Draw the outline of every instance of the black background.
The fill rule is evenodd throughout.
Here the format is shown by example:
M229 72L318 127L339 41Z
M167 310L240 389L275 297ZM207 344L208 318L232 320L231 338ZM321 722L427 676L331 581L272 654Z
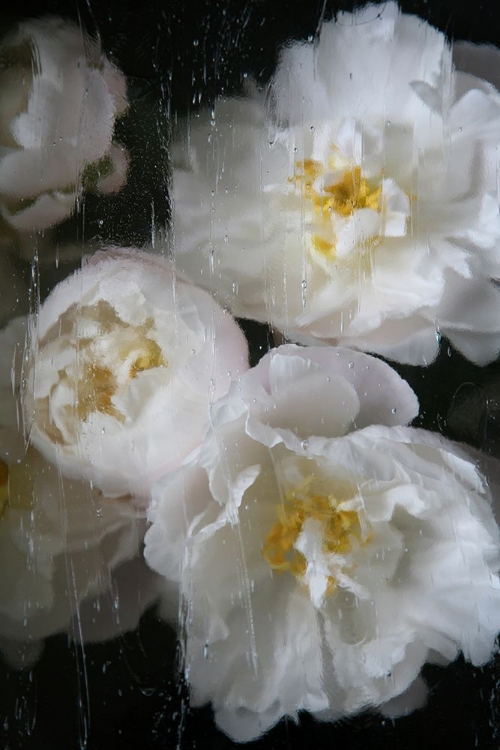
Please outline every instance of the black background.
M51 13L74 19L93 34L99 33L104 49L127 75L132 106L129 118L120 127L119 137L127 144L133 157L129 183L121 196L101 202L89 197L86 215L76 217L81 238L140 244L151 236L151 226L168 222L169 136L172 121L209 105L217 95L238 93L248 75L264 86L273 70L279 48L286 40L313 37L322 23L340 9L353 10L354 4L318 0L220 0L171 0L127 3L104 0L19 3L1 16L2 31L16 20ZM214 727L210 707L195 710L189 707L188 691L179 673L176 636L150 609L136 631L104 644L80 646L61 634L48 639L42 660L31 670L17 673L0 666L0 747L11 750L113 750L117 748L140 750L231 748L236 746ZM500 748L500 713L498 709L500 658L480 670L460 660L447 668L427 667L424 672L430 688L427 708L394 722L369 713L330 725L317 723L304 713L298 726L287 720L248 748L338 748L343 750L492 749ZM478 368L466 362L443 341L439 358L430 368L397 367L418 393L422 405L418 424L467 442L494 455L500 456L500 365ZM453 38L500 44L500 2L421 1L400 3L405 11L417 13ZM270 347L270 334L262 325L245 323L254 361Z

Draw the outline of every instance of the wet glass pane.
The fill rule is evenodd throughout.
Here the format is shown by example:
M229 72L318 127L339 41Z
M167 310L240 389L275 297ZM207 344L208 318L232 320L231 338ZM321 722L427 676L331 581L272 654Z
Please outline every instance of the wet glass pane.
M375 4L268 0L171 2L39 2L1 9L0 22L0 712L1 747L14 749L189 748L329 748L495 747L499 744L497 635L500 630L500 395L500 224L498 183L500 143L500 10L492 0L465 7L448 0Z

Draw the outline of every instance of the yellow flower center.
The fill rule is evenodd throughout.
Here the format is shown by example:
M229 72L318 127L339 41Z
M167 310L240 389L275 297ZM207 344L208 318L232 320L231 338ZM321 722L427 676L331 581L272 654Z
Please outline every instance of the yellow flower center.
M70 423L76 414L79 421L87 421L92 413L97 412L111 416L121 423L125 422L125 416L113 403L114 397L125 389L128 382L138 377L143 372L168 365L160 346L150 335L155 326L152 318L147 319L142 325L134 326L124 322L107 302L100 302L96 305L70 311L69 317L77 315L76 322L70 320L71 330L77 343L76 358L76 370L61 370L56 388L61 384L75 391L75 402L67 404L67 413ZM53 442L61 444L66 442L61 431L51 418L50 397L39 401L40 412L46 411L48 418L44 425L45 432ZM78 319L83 321L82 331L88 324L99 332L92 336L79 336Z
M322 549L325 554L345 555L351 551L354 539L361 544L366 544L368 540L363 536L359 516L356 511L340 509L335 496L307 495L293 493L285 496L283 503L277 507L278 520L265 539L262 550L262 555L271 568L279 573L290 572L299 580L304 577L307 567L307 559L295 546L306 520L313 519L321 522L323 529ZM329 576L326 595L331 595L335 590L337 585L333 576Z
M303 196L311 202L315 218L315 226L316 230L311 237L312 244L315 250L331 258L335 257L336 241L334 229L332 221L335 217L348 218L361 209L371 209L380 213L382 189L380 182L372 182L363 177L360 167L355 167L345 170L340 179L330 184L320 184L320 178L325 174L325 167L321 162L310 159L296 162L296 171L294 177L288 180L301 188ZM332 156L327 166L335 170L335 160Z
M137 377L138 373L144 371L160 367L166 367L167 364L162 355L162 351L158 343L149 338L142 341L143 346L142 351L131 366L130 371L131 378Z
M79 419L86 420L95 411L113 416L120 421L124 421L124 416L113 406L112 399L118 389L117 379L109 367L99 365L92 362L85 362L82 378L77 383L77 411ZM138 355L130 367L129 372L130 379L136 378L140 372L159 367L166 367L167 363L163 357L161 349L157 342L145 337L148 329L144 331L137 329L133 341L120 352L125 360L133 348L138 350Z

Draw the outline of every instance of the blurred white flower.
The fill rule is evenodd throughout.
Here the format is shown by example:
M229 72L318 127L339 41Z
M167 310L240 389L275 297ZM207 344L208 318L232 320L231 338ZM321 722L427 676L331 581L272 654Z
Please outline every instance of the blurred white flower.
M496 358L500 349L500 290L490 279L500 279L500 226L497 189L500 95L490 83L453 69L451 50L443 34L416 17L402 14L395 3L368 6L354 14L339 13L335 22L325 23L316 43L295 43L284 50L271 87L270 108L256 91L245 100L223 99L216 103L215 113L191 118L185 133L178 137L174 152L174 225L178 268L212 292L238 316L268 321L295 341L342 343L408 363L426 364L436 356L440 331L469 359L482 365Z
M145 552L147 562L169 580L181 582L186 669L195 706L211 700L219 726L238 742L253 739L286 715L296 717L299 710L308 710L321 720L331 720L376 706L393 715L410 711L425 700L425 686L419 675L425 661L447 663L460 652L477 666L490 659L500 622L500 534L490 508L488 488L469 458L457 446L433 434L404 426L419 410L413 390L387 365L365 354L342 349L286 346L268 353L254 370L247 372L213 408L210 429L196 457L154 487Z
M105 193L118 191L125 184L128 161L127 151L112 141L116 118L127 108L126 85L124 77L102 52L98 41L90 38L76 25L55 17L21 23L15 32L6 37L0 46L0 84L2 88L2 109L0 115L0 214L6 224L18 231L42 230L61 222L73 212L77 198L85 188Z
M114 249L95 254L80 270L55 287L32 322L32 329L26 353L24 407L27 434L32 444L66 476L89 480L107 496L147 495L150 484L166 472L178 467L187 454L199 445L208 420L210 402L227 392L230 383L249 367L246 341L236 322L214 302L206 292L175 278L170 261L136 250Z
M49 463L32 447L26 449L19 424L17 399L22 368L25 329L24 320L18 319L10 324L0 335L3 357L0 367L0 564L3 574L0 579L0 646L7 658L17 666L26 666L37 653L40 639L66 629L76 639L84 641L109 638L136 626L141 614L157 594L155 576L145 575L141 549L145 528L144 512L136 509L131 498L105 499L99 491L80 481L72 481L62 477L57 467ZM121 569L126 570L128 584L124 585ZM11 383L11 367L15 376Z

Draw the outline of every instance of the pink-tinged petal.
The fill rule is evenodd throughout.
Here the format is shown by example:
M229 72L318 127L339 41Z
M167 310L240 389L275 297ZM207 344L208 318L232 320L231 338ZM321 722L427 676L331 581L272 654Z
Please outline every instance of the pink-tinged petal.
M107 495L116 497L128 494L144 495L152 483L178 466L189 453L199 445L209 421L211 402L228 391L231 382L249 367L246 341L235 321L204 292L176 278L171 262L138 250L112 249L95 254L81 269L57 286L41 307L36 319L31 321L27 371L28 383L23 404L32 443L66 475L91 481ZM61 325L67 330L64 336L59 335Z

